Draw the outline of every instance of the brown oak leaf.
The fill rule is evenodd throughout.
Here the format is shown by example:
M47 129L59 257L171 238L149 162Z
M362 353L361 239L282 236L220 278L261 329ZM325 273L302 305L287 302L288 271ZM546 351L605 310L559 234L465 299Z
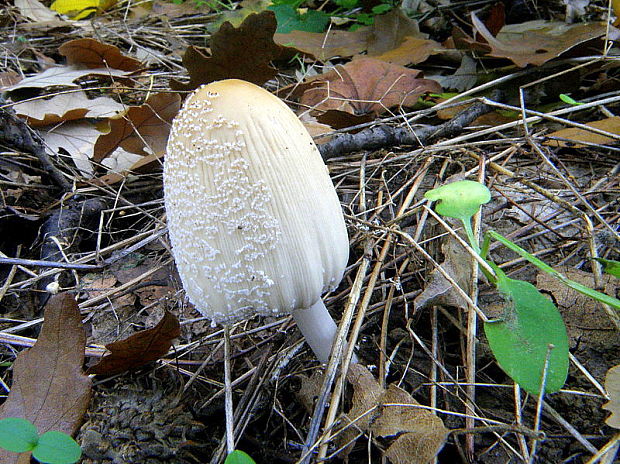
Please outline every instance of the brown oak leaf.
M211 36L210 57L205 49L190 46L186 51L183 57L183 64L189 72L190 80L187 84L172 79L170 83L171 88L175 90L190 91L204 84L223 79L234 78L245 80L260 85L277 75L277 70L270 65L271 62L291 58L296 53L295 49L281 46L276 44L273 39L277 24L274 13L270 11L265 11L261 13L249 15L238 28L233 27L229 22L225 22L216 33Z

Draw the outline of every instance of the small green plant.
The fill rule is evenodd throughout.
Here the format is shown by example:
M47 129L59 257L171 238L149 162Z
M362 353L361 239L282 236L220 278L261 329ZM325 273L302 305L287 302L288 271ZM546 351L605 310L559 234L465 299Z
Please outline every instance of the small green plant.
M246 453L239 450L235 450L229 454L226 459L224 464L256 464L254 460Z
M549 393L557 391L564 385L568 372L568 339L565 325L556 306L530 283L508 278L498 266L487 259L491 238L498 241L544 271L556 277L566 285L592 298L620 309L620 300L596 291L569 279L548 265L495 231L487 231L481 248L472 231L471 218L491 197L489 190L481 183L465 180L448 184L426 192L425 197L437 202L435 209L441 215L458 219L462 222L470 245L491 267L493 273L481 267L484 274L505 298L506 302L501 319L486 321L484 328L490 346L501 368L526 391L536 395L542 391Z
M32 456L40 462L46 464L72 464L78 461L81 456L81 450L79 446L72 437L62 432L56 431L49 431L39 435L37 429L34 424L27 420L22 418L5 418L0 421L0 447L12 452L19 453L32 452Z

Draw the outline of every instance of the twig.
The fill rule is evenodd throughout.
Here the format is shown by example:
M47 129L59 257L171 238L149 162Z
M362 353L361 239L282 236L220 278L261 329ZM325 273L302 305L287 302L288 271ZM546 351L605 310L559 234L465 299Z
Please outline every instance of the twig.
M452 119L438 126L420 126L412 131L409 127L397 127L381 125L364 130L355 134L339 134L329 141L318 146L320 153L325 160L348 153L365 150L372 150L403 145L421 146L434 139L441 137L449 137L459 132L477 118L493 110L491 106L482 102L477 102L459 113Z

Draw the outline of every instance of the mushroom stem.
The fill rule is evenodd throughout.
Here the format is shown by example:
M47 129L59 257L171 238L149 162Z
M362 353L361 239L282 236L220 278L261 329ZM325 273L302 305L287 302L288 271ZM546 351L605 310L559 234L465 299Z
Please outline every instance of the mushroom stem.
M224 375L225 397L225 412L227 454L232 453L235 447L234 426L233 401L231 371L231 351L230 328L229 324L225 324L223 329L224 333Z
M330 355L334 339L337 332L337 326L327 309L321 298L319 298L316 303L306 309L298 309L292 311L292 315L295 320L298 327L306 341L321 363L327 363ZM352 362L357 362L357 357L354 355Z

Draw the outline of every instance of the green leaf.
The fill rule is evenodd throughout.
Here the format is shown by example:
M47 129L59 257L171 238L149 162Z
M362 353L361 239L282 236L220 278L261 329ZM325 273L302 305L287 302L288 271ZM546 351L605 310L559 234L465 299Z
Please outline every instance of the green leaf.
M565 94L559 94L559 98L564 102L568 104L576 106L582 105L584 104L575 100L571 97Z
M444 216L460 219L464 221L469 220L478 210L481 205L490 201L491 197L489 189L482 184L474 181L464 180L450 183L426 192L424 196L430 200L437 201L435 208L438 213Z
M38 432L35 426L29 421L25 419L11 417L0 420L0 447L5 449L11 452L20 453L32 450L37 444L39 440Z
M546 375L545 392L550 393L557 391L563 386L567 378L569 361L568 352L568 338L565 325L559 312L553 303L528 282L510 279L500 270L494 266L498 277L497 288L507 299L502 320L485 323L484 328L490 346L501 368L526 391L532 394L540 394L546 360L548 360Z
M38 443L32 451L32 455L38 460L47 464L72 464L78 461L81 456L81 448L70 435L57 431L48 431L40 436Z
M610 306L620 311L620 301L616 298L590 288L578 282L572 281L556 270L517 245L500 234L494 231L489 231L484 234L500 242L510 249L517 253L535 266L560 280L563 284L587 296Z
M603 264L604 268L604 272L617 278L620 278L620 262L613 260L609 260L602 258L595 258L599 263Z
M289 33L295 30L310 32L323 32L330 21L330 16L322 11L312 10L308 10L306 14L302 15L290 4L281 4L279 5L271 5L268 9L275 12L276 18L278 24L277 33Z
M389 4L382 3L373 7L372 8L372 13L376 15L380 15L386 13L391 10L393 6Z
M256 464L254 460L246 453L239 450L235 450L229 454L226 459L224 464Z

